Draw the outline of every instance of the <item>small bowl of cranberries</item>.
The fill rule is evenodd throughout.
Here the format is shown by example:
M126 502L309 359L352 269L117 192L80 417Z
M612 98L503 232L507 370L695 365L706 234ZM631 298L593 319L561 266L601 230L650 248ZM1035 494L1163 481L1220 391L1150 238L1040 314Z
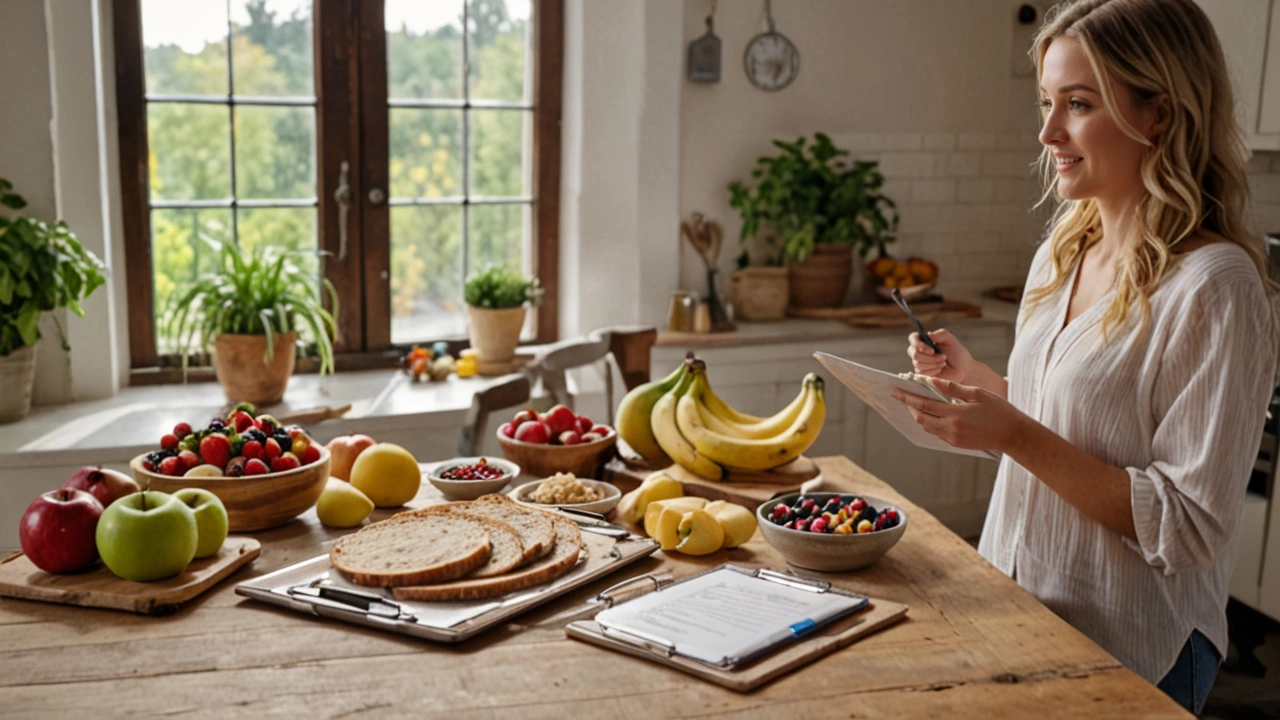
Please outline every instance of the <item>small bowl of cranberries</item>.
M485 456L481 457L461 457L438 463L427 472L427 480L441 492L446 499L453 501L462 501L473 500L487 494L498 493L520 474L521 468L516 464L500 458Z

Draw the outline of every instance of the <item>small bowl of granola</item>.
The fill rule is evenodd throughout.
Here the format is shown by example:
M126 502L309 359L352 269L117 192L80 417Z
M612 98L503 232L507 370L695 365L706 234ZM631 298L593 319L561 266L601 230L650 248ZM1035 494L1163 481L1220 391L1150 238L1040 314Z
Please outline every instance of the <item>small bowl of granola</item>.
M578 478L569 473L558 473L552 477L520 485L511 492L510 496L518 502L533 506L550 506L585 511L605 515L615 507L621 498L621 491L612 484L595 480Z

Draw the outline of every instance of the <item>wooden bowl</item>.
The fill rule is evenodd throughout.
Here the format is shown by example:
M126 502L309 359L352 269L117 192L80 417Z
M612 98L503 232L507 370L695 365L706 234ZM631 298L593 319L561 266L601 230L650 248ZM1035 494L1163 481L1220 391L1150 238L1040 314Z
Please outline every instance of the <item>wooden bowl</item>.
M608 436L592 442L568 446L520 442L505 436L499 431L496 436L507 459L519 465L526 474L544 477L548 477L558 472L571 473L580 478L599 478L599 470L613 457L617 440L617 431L611 432Z
M230 532L248 532L270 528L286 523L314 506L324 489L329 476L330 452L322 445L317 445L321 453L319 461L289 471L245 477L172 477L146 470L142 464L146 454L135 457L129 464L137 482L145 488L167 493L190 487L200 488L210 491L222 501L227 510Z

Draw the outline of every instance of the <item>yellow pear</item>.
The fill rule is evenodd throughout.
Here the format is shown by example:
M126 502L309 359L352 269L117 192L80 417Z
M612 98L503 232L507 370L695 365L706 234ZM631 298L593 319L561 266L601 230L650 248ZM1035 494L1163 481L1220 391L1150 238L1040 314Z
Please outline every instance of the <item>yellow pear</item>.
M661 540L661 533L659 529L659 518L664 509L670 508L676 512L676 524L678 524L678 519L685 512L695 509L700 509L706 505L706 499L695 497L682 497L651 502L645 512L644 521L644 530L652 538ZM675 529L674 525L668 529L673 538ZM672 540L672 548L676 542Z
M713 553L721 549L725 538L724 530L719 520L704 510L693 510L684 514L679 523L677 530L679 541L675 549L688 555L705 555Z
M648 506L653 502L683 496L683 484L672 479L662 471L649 474L639 487L623 496L617 507L617 518L638 525L643 519Z
M338 528L358 527L374 508L374 503L362 492L348 483L330 477L316 505L317 516L323 525Z
M400 446L388 443L377 443L360 453L353 464L349 478L351 485L365 494L378 507L396 507L402 505L415 497L421 484L421 471L414 456Z
M703 509L717 519L722 525L724 532L724 545L726 549L737 547L748 541L755 534L757 527L757 521L755 515L745 507L724 501L715 501L706 505Z

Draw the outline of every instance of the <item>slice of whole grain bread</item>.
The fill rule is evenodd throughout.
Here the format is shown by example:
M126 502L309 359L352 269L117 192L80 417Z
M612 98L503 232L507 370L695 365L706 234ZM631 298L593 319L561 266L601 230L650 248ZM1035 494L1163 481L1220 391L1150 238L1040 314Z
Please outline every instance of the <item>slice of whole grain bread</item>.
M356 584L368 586L399 586L448 581L462 576L486 564L491 552L490 530L502 531L501 523L484 517L440 514L420 516L398 516L370 525L340 539L330 551L330 560L333 566Z
M480 511L471 503L464 502L432 506L421 511L413 511L425 514L439 513L469 517L484 517L497 521L498 525L488 524L488 532L492 547L488 561L464 577L469 579L490 577L504 574L526 563L530 557L521 530L504 521L508 519Z

